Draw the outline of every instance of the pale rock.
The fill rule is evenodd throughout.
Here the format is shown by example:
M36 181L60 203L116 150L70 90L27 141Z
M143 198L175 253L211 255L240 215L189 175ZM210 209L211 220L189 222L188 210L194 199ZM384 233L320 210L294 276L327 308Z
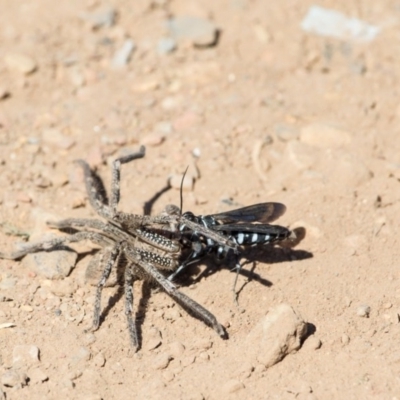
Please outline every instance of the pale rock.
M122 45L117 51L114 55L112 60L111 63L113 68L117 69L125 67L129 62L134 51L136 46L135 45L134 41L130 39L126 39Z
M296 168L300 170L309 169L313 167L316 163L318 159L318 155L315 147L309 145L298 141L292 141L287 144L286 153L288 159Z
M191 41L195 47L209 47L216 44L218 37L218 30L214 23L209 20L202 18L191 16L179 16L168 20L167 24L170 32L173 37L178 40L181 39L187 39Z
M229 394L237 392L245 387L243 383L238 380L234 379L231 379L222 386L222 392Z
M75 353L71 355L70 359L73 364L80 364L78 363L89 361L91 357L91 353L89 349L85 347L80 347Z
M96 367L103 367L105 365L106 361L105 356L104 357L103 353L99 353L93 358L93 362Z
M21 388L27 385L28 378L26 374L26 373L18 371L14 369L10 369L3 373L1 377L1 381L2 385L7 386L5 387Z
M342 344L346 345L350 343L350 338L347 334L343 334L341 337L341 340Z
M114 25L117 13L115 9L111 7L102 7L97 9L90 13L81 13L79 17L87 23L91 29L98 29L103 27L108 28L112 27Z
M9 54L5 56L5 62L7 66L10 70L14 70L18 72L22 73L26 75L33 73L37 69L37 65L34 59L28 56L21 54L13 53L15 54Z
M146 146L151 146L153 147L161 145L164 141L165 139L165 135L161 133L154 132L147 135L142 138L141 143L142 144Z
M307 333L307 325L299 315L294 311L290 305L286 304L281 304L270 310L267 314L249 334L245 342L247 349L253 349L249 352L249 357L255 359L267 368L270 367L283 359L287 355L298 350L301 346L302 341L305 337Z
M371 307L367 305L361 305L357 308L356 312L358 316L365 318L369 318L371 310Z
M55 295L60 297L69 296L73 294L77 289L77 286L75 282L76 281L71 278L66 278L64 279L59 281L55 281L51 282L50 289L51 292Z
M168 54L172 52L177 48L177 44L175 40L173 38L169 37L164 37L159 40L157 44L157 50L158 54L163 55Z
M274 127L275 134L277 138L283 142L287 142L295 140L297 140L299 136L299 133L296 127L280 124L279 124Z
M170 354L175 358L181 357L185 350L185 349L184 345L180 342L176 341L171 343L170 343L168 347L169 351Z
M133 92L140 93L145 93L154 91L160 88L160 83L158 80L154 79L150 79L148 80L141 80L140 82L136 82L132 87Z
M319 350L317 349L321 348L322 344L321 340L313 335L312 335L306 339L302 347L303 349L307 351L308 349L311 350Z
M40 368L36 368L34 369L29 371L29 383L32 384L37 384L42 383L48 380L49 379L47 374L41 369Z
M65 135L58 130L56 129L45 129L42 133L42 139L44 143L50 146L53 146L64 150L68 150L69 149L75 145L75 140L72 138Z
M182 190L185 191L192 191L194 186L195 178L191 174L187 173L184 178L182 183L182 175L174 174L169 178L169 183L171 187L175 189L180 190L182 184Z
M172 359L172 357L168 354L165 353L157 355L153 362L153 369L158 370L166 369Z
M314 146L321 148L339 148L350 144L352 138L349 132L333 126L318 123L314 123L306 126L301 129L300 136L300 141L304 143L309 145Z
M18 345L13 348L13 366L18 367L36 364L40 362L39 357L39 347L32 345Z

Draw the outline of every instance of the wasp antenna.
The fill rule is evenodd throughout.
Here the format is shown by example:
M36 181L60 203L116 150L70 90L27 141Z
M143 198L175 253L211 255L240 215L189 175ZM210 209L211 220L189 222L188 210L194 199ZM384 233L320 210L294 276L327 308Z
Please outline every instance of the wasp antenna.
M185 176L188 170L189 166L188 165L182 177L180 188L180 216L182 215L183 203L183 184Z

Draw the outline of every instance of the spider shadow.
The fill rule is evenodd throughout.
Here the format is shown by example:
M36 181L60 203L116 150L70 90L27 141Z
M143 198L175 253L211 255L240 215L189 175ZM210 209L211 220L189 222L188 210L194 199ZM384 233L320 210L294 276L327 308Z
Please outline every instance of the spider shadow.
M154 205L155 202L165 193L171 189L171 186L169 182L168 181L167 185L154 194L154 196L144 203L143 210L144 215L151 215L152 209Z

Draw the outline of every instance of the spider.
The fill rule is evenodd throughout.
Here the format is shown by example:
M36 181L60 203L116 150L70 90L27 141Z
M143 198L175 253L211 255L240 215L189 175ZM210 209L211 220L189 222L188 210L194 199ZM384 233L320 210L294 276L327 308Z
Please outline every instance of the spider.
M133 292L132 288L135 280L143 279L155 282L173 299L195 317L202 320L216 331L221 338L226 338L226 332L215 316L202 306L181 292L177 288L164 274L173 272L179 265L178 260L181 248L177 240L171 239L159 232L153 227L162 226L161 232L167 232L169 226L172 231L181 223L178 216L163 214L156 216L150 216L133 214L117 211L120 195L120 175L121 165L145 156L145 149L143 145L138 152L117 159L113 162L110 200L108 201L99 179L91 170L88 164L83 160L76 161L83 169L88 198L91 205L98 215L106 220L71 218L56 222L50 221L46 223L51 227L62 230L69 229L74 231L68 236L63 236L44 241L26 245L21 249L9 254L0 253L0 258L16 260L34 252L54 249L61 245L85 240L89 240L101 247L99 260L103 269L102 275L97 285L95 300L92 331L98 330L100 323L102 290L113 268L122 268L125 263L124 275L125 311L131 343L136 352L139 348L139 340L133 315ZM205 232L222 245L230 247L236 245L220 233ZM195 224L194 229L202 229Z

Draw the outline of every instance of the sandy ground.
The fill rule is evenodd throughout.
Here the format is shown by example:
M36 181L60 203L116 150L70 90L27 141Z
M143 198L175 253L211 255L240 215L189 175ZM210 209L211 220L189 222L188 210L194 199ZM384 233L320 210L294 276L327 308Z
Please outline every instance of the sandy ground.
M139 282L135 287L135 306L141 301L140 326L143 346L137 354L131 350L125 319L123 298L118 300L116 287L105 288L103 300L104 320L97 333L84 333L91 323L95 287L84 281L85 269L94 253L88 244L81 244L75 269L63 280L50 280L24 262L0 260L0 371L4 399L214 399L218 398L247 399L395 399L400 397L400 364L398 236L400 186L399 31L400 9L396 1L326 1L323 5L382 28L374 40L367 42L330 38L302 31L301 23L312 2L270 2L243 0L190 2L184 1L83 1L0 1L0 153L1 249L10 251L25 233L35 240L47 233L42 222L49 218L96 217L86 198L82 175L72 160L86 158L107 184L110 180L110 160L146 144L146 158L123 167L120 210L142 214L144 205L165 186L170 175L180 176L187 166L195 186L184 191L184 209L203 215L261 202L274 201L285 203L287 211L278 224L306 228L306 236L294 250L266 248L251 256L239 279L239 306L233 302L231 289L234 277L227 265L218 266L213 257L198 264L181 283L181 290L210 310L226 328L230 339L223 340L211 329L187 314L160 290L145 294ZM247 338L267 312L286 302L307 322L311 333L300 348L269 369L249 355L255 345ZM205 36L196 47L191 39L177 39L175 51L163 55L157 50L160 39L169 35L165 23L170 16L195 16L212 21L221 30L217 45L209 47ZM113 56L130 37L136 45L128 64L118 68L112 65ZM116 11L115 23L96 27L89 17L106 6ZM179 204L179 191L171 188L156 199L152 212L157 214L169 203ZM107 298L117 300L107 307Z

